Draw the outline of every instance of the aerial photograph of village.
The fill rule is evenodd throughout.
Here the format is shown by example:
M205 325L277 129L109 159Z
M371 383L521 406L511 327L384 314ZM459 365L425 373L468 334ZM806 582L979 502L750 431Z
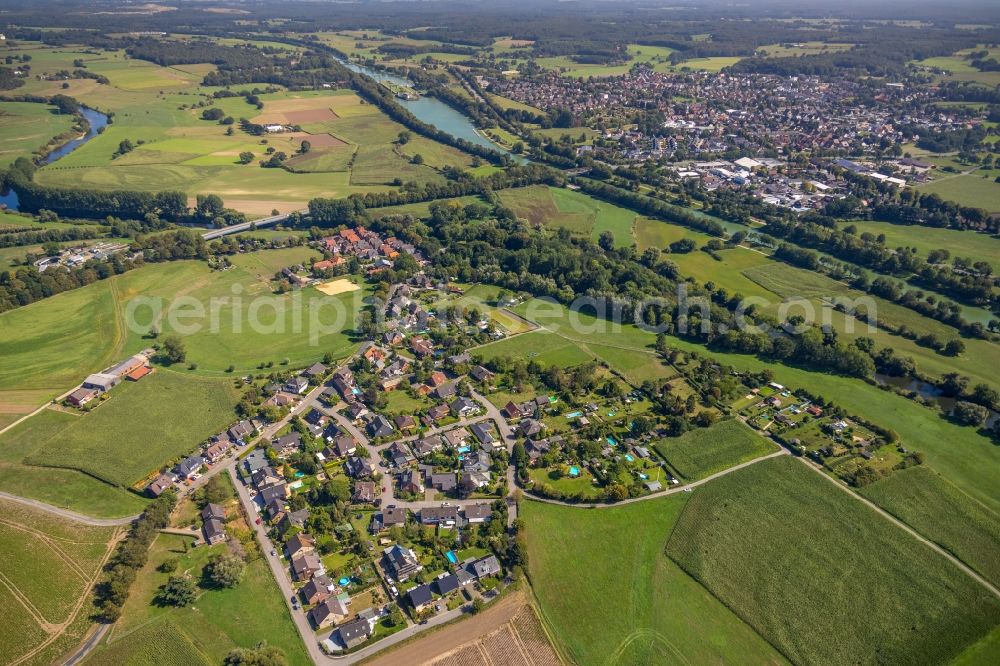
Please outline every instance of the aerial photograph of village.
M995 0L844 2L773 0L0 0L0 603L0 666L995 666L1000 663L1000 4Z

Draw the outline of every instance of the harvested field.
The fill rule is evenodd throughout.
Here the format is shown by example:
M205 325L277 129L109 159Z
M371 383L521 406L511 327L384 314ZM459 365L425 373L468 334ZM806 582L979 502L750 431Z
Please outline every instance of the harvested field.
M348 279L340 278L328 282L316 285L317 290L327 295L337 295L343 293L351 292L360 290L360 286Z
M366 662L370 666L392 666L403 663L442 666L557 666L563 663L552 647L533 609L523 592L516 592L490 605L481 614L451 624L422 638L387 651Z
M283 114L289 124L297 124L313 122L320 122L337 118L336 114L330 109L314 109L312 110L290 111Z

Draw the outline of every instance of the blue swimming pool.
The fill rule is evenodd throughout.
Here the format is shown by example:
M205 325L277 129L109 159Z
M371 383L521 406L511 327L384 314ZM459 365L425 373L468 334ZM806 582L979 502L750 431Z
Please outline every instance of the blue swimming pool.
M632 462L634 461L634 457L630 454L625 454L625 458L628 462Z
M570 413L566 414L566 418L573 419L582 416L582 412L580 411L575 411Z
M465 453L470 451L470 447L468 446L461 446L457 449L458 453Z
M340 578L338 582L341 587L345 586L349 584L350 583L350 579L345 577L346 578Z
M617 440L613 437L608 436L606 439L607 439L608 444L612 446L616 446L618 444Z
M580 470L575 466L571 466L569 469L569 474L572 478L573 477L579 476L580 472Z
M446 557L450 563L455 564L459 563L456 555L453 551L449 551L447 552L446 553Z

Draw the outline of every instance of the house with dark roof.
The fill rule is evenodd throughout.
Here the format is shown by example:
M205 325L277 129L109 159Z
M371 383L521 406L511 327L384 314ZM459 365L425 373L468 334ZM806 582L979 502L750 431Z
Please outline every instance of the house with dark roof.
M492 446L496 440L493 435L492 428L488 422L482 422L471 425L470 430L475 438L485 447L492 447Z
M301 435L297 432L292 432L272 440L271 446L279 456L288 456L298 451L302 444Z
M420 522L425 525L438 525L444 528L450 528L455 526L459 521L458 507L427 507L420 509L419 514Z
M211 518L203 522L203 533L206 543L213 545L225 541L227 537L224 524L222 520L215 518Z
M369 477L375 474L376 470L375 466L366 458L362 458L358 456L353 456L348 458L345 464L345 470L348 475L354 478L360 478Z
M433 601L433 595L429 585L423 584L411 589L407 594L407 599L409 603L417 613L421 612L431 605Z
M325 574L313 576L300 590L302 598L308 606L320 603L330 597L335 589L334 581Z
M450 383L446 383L436 387L433 392L434 397L440 400L446 400L456 395L457 391L457 387L455 382Z
M183 478L188 478L199 472L206 462L201 455L192 455L177 465L178 474Z
M376 415L368 425L367 431L372 438L386 437L391 435L394 431L392 423L385 417L381 415Z
M159 475L147 488L147 492L154 497L158 497L167 489L173 486L177 478L174 474L168 472Z
M282 502L292 493L284 481L283 481L273 485L263 488L259 492L262 500L265 505L275 501Z
M444 596L459 589L460 586L458 578L455 574L446 574L441 576L433 581L433 586L439 595Z
M457 481L455 472L432 472L426 476L426 484L443 493L447 493L453 491L457 486Z
M416 457L421 458L435 451L440 450L443 446L442 438L438 435L431 435L415 442L412 446L412 450Z
M460 396L450 403L449 408L452 414L457 417L464 417L478 411L478 405L467 398Z
M448 405L443 404L439 405L436 405L427 410L427 418L432 422L436 422L441 420L448 416L450 412Z
M371 633L371 625L367 619L356 619L340 626L337 631L340 640L344 645L348 649L358 646L367 641Z
M310 378L310 379L324 376L328 372L328 368L322 363L316 363L303 371L303 375Z
M292 536L286 544L286 552L289 558L293 558L299 555L315 551L315 540L309 535L305 533L299 533Z
M492 515L492 510L489 504L483 503L479 504L466 505L463 509L463 514L465 519L468 524L476 524L486 522L490 520Z
M522 413L520 407L510 400L501 411L504 417L512 420L522 418Z
M415 554L412 549L408 549L398 544L384 549L384 560L387 571L399 581L404 582L412 575L423 569Z
M501 568L496 556L491 554L471 563L467 568L477 579L480 579L501 573Z
M444 434L444 438L450 447L456 447L460 446L466 442L470 436L469 431L463 427L464 428L457 428L450 430Z
M412 469L408 469L399 476L399 483L401 491L408 493L419 494L424 492L423 476L418 470Z
M306 581L310 579L315 575L325 573L325 569L322 564L318 556L313 552L307 552L292 558L291 569L296 579L302 581Z
M410 451L407 445L402 442L396 441L387 450L388 455L393 464L397 467L401 468L406 466L415 461L415 457Z
M379 495L378 488L375 482L371 481L357 481L352 496L352 502L360 504L374 504Z
M308 387L309 383L305 377L297 376L286 382L283 388L284 392L300 395L304 393Z
M348 618L350 613L345 603L336 597L329 597L309 611L308 616L314 627L319 629L339 623Z

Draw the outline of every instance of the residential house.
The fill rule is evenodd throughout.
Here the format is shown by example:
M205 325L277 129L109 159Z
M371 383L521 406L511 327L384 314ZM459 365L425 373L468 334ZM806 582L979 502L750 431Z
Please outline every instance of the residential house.
M478 406L468 398L463 397L459 397L449 404L449 408L452 414L453 415L460 418L467 416L478 411Z
M492 510L488 504L483 503L479 504L466 505L463 509L464 518L468 524L477 524L487 522L491 519L492 514Z
M338 633L340 640L344 645L348 649L356 647L368 640L372 630L372 625L367 619L357 619L339 626Z
M351 456L345 463L345 470L348 475L354 478L361 478L370 477L374 475L376 471L375 467L368 459L357 456Z
M457 384L454 382L439 385L434 389L433 394L434 397L440 400L448 400L457 394Z
M189 478L200 471L206 462L201 455L192 455L177 465L177 469L178 473L181 478Z
M473 493L489 485L490 479L490 474L481 472L464 472L459 482L459 489L463 494L468 495Z
M412 447L414 453L417 458L421 458L435 451L440 450L443 446L442 438L437 435L432 435L417 441Z
M443 493L448 493L454 491L457 487L456 473L452 472L445 472L443 473L432 473L427 476L427 482L430 486Z
M354 455L357 449L357 445L353 437L345 435L336 438L329 449L339 458L341 458Z
M449 407L444 404L438 405L431 408L427 411L427 418L432 422L436 422L440 421L448 416L450 412Z
M291 455L300 449L302 441L301 436L298 432L292 432L272 440L271 446L279 456L284 457Z
M469 373L477 380L481 382L487 383L491 381L495 378L495 374L483 366L475 366Z
M467 454L463 462L463 471L468 472L489 472L492 462L489 453L483 450L479 450Z
M227 432L228 432L230 438L234 441L246 443L258 430L257 426L250 420L243 420L232 426Z
M450 430L444 434L444 438L450 447L459 447L466 443L470 435L469 431L464 427L462 428L457 428Z
M529 438L534 437L540 433L544 427L542 423L534 419L525 419L518 425L518 431L521 435Z
M367 431L372 438L386 437L391 435L394 431L392 423L385 417L381 415L376 415L368 425Z
M407 549L397 544L384 550L384 560L387 571L397 580L404 583L409 577L423 569L412 549Z
M445 596L459 589L460 586L458 578L455 574L445 574L433 581L433 585L439 595Z
M415 457L404 442L396 441L387 449L387 453L394 466L401 468L406 466L415 461Z
M95 373L88 376L82 383L82 388L94 389L100 392L109 392L119 381L119 377L109 374L99 373Z
M501 568L496 556L491 554L473 562L467 567L472 574L478 579L480 579L501 573Z
M493 435L491 426L485 422L473 424L470 429L474 437L485 447L492 447L495 441L496 441Z
M285 499L290 496L291 492L286 482L283 481L261 489L259 493L264 504L266 505L272 502L284 502Z
M501 411L504 417L510 420L520 419L523 415L519 407L513 401L509 401Z
M444 528L450 528L458 525L459 515L457 507L428 507L420 510L419 515L420 522L425 525L438 525Z
M203 533L206 543L213 545L220 542L225 541L227 537L224 526L225 514L221 506L210 503L202 510L201 515L203 522Z
M433 346L431 342L422 338L413 338L410 342L410 347L414 354L420 357L425 357L433 354Z
M428 385L435 389L443 385L447 382L447 376L443 372L439 371L435 371L430 374L427 383Z
M324 574L314 576L300 590L302 598L307 605L312 605L321 603L331 596L335 589L335 585L332 579Z
M331 596L319 604L309 611L308 616L314 627L318 629L324 628L341 622L349 617L349 612L346 604L339 599Z
M67 395L67 401L72 405L79 407L85 405L99 395L100 391L95 388L80 388Z
M289 558L294 558L303 554L315 551L315 539L306 533L297 533L290 538L286 544L286 553Z
M300 395L304 393L308 387L309 383L305 377L297 376L286 382L283 388L285 392L293 394Z
M399 485L402 492L415 494L419 494L424 492L423 478L419 471L414 469L409 469L400 475Z
M210 462L214 463L224 457L232 447L232 442L227 438L215 442L205 449L204 455Z
M319 557L313 552L307 552L293 558L291 562L291 568L296 580L307 581L315 575L325 573L325 570Z
M239 461L239 468L242 478L247 479L251 478L255 472L269 465L264 449L255 449Z
M398 525L401 526L406 524L406 509L391 506L386 508L381 512L374 515L371 522L370 531L374 534Z
M401 431L407 431L415 429L417 425L416 421L412 415L399 415L394 418L394 422L397 429Z
M419 613L431 606L433 599L432 591L429 585L423 584L411 589L407 594L408 601L413 608L415 612Z
M277 525L277 528L280 534L284 535L294 528L302 529L309 517L309 511L306 507L299 510L283 513ZM279 504L282 509L283 512L283 505Z
M164 491L173 486L176 481L176 476L169 472L160 474L147 488L147 492L155 498L160 496Z
M303 375L311 379L319 378L323 376L328 372L328 368L323 363L316 363L303 371Z
M352 502L360 504L374 504L379 495L378 488L376 483L372 481L360 481L355 484L355 488L352 497Z

